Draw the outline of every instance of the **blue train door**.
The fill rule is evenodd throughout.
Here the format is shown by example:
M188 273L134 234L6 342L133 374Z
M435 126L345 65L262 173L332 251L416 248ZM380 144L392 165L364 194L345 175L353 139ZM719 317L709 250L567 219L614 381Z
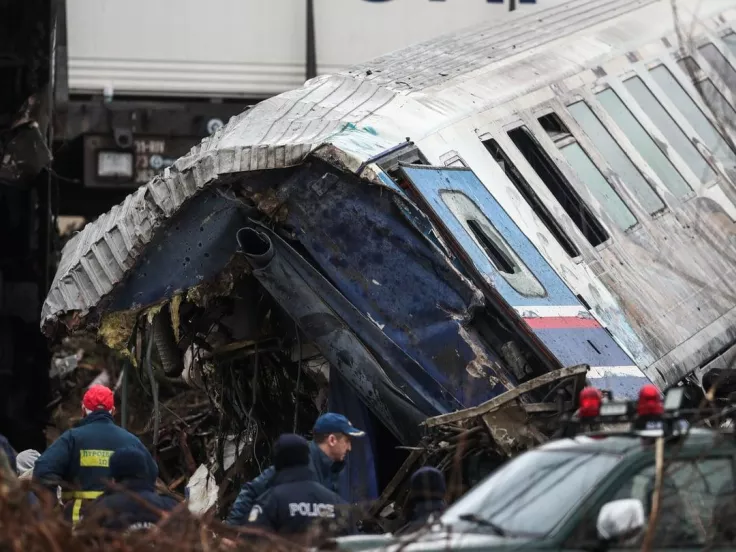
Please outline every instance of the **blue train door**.
M587 377L593 385L612 390L615 396L635 398L641 386L650 381L579 300L500 205L471 169L409 165L403 165L401 170L431 211L435 220L461 247L465 256L472 262L478 274L494 287L503 300L512 308L562 366L588 364L592 367Z

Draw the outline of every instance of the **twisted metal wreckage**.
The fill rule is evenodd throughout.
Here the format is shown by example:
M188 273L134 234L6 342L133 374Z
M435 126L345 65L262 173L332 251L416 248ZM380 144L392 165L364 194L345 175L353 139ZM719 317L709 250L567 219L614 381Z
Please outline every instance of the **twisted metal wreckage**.
M207 389L228 418L231 432L246 431L250 415L259 422L266 440L294 426L305 433L327 397L331 409L345 412L357 426L368 428L370 443L354 450L346 486L358 498L375 498L404 459L395 445L417 445L427 433L422 424L439 428L423 441L435 450L443 440L444 465L448 468L462 431L462 418L484 419L500 453L506 454L544 437L525 423L526 412L554 412L558 406L531 405L502 420L488 417L506 400L538 403L557 380L586 373L586 365L545 374L554 357L540 357L524 340L532 337L490 306L479 290L454 265L424 214L406 196L380 181L360 179L339 163L332 147L312 152L299 166L240 174L218 189L202 191L170 218L142 253L135 270L83 316L77 311L46 324L45 331L96 329L107 345L124 353L142 370L150 369L151 355L167 377L181 377L191 385ZM470 453L492 444L472 430L476 444L464 443ZM536 387L546 392L523 396L518 392ZM91 248L97 251L111 243L104 238ZM127 228L142 229L147 226L140 219ZM69 249L85 242L83 231ZM565 398L567 409L574 392L572 388ZM449 420L431 418L451 412ZM462 409L480 405L480 410L468 412ZM406 467L420 459L415 452ZM90 267L88 254L81 264Z
M350 499L388 498L425 449L443 467L476 455L479 446L502 456L541 440L554 428L555 413L570 410L586 377L606 378L624 396L648 379L468 168L432 167L407 134L420 139L482 107L454 97L465 85L462 76L500 59L519 57L539 47L613 18L611 3L588 0L551 9L567 27L540 30L522 44L489 28L455 35L424 49L418 46L341 74L315 78L299 89L268 99L235 118L152 181L85 228L67 246L42 311L43 331L52 338L72 331L91 330L141 368L149 369L152 357L165 374L207 389L230 432L248 431L253 448L282 431L305 430L325 403L368 430L369 438L352 452L343 493ZM494 254L498 265L515 258L534 278L510 283L491 269ZM494 229L480 216L461 221L452 210L473 210L464 198L472 198L493 221ZM497 87L484 100L475 95L473 102L501 103L504 92ZM617 14L631 15L639 4L618 0ZM411 86L398 76L423 67ZM483 240L494 232L504 238L494 245ZM372 67L384 67L386 74L377 78ZM579 48L580 57L595 54ZM447 67L462 67L456 76ZM550 72L550 82L562 77Z

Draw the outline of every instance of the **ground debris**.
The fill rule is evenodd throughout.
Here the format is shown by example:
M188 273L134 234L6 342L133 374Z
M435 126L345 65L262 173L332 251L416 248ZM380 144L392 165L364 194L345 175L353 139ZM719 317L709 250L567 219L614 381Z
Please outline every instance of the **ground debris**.
M0 550L21 550L25 552L60 551L73 550L79 552L128 552L159 549L185 552L251 550L288 551L305 549L276 535L252 529L228 527L208 516L196 516L191 514L183 502L173 512L162 513L162 518L155 527L147 531L132 531L126 534L110 531L100 527L97 518L102 512L88 515L74 530L64 520L53 498L42 489L32 486L32 482L3 478L0 474L0 526L4 527L0 534ZM33 491L41 499L39 504L31 506L28 501L29 491Z
M67 337L56 349L52 363L71 356L77 360L77 368L52 379L51 425L47 431L47 443L51 443L64 431L74 426L82 417L81 404L84 393L93 383L102 383L114 389L116 404L115 421L122 426L125 415L125 428L138 435L149 448L159 464L160 472L159 487L183 497L187 481L200 463L208 463L215 447L215 429L218 423L217 416L205 391L190 388L178 381L164 381L160 387L160 434L157 447L153 448L153 405L150 382L143 372L129 365L127 400L123 400L123 368L127 360L90 337Z

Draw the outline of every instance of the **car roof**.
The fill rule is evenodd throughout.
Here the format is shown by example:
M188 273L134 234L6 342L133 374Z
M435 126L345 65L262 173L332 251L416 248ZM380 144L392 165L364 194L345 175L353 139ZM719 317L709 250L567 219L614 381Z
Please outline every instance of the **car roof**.
M634 454L650 448L655 440L651 437L642 435L632 431L624 432L602 432L581 434L574 437L560 439L546 443L535 450L546 451L559 451L563 450L596 453L623 455ZM717 448L736 448L733 434L699 428L691 428L687 434L669 437L666 442L666 446L677 446L686 450L699 450Z

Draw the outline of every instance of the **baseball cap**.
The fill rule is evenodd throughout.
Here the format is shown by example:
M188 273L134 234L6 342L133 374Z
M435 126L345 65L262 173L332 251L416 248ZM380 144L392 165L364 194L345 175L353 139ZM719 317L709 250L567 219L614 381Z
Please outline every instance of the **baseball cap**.
M113 393L109 388L102 385L94 385L88 389L83 398L82 404L87 410L92 411L100 410L100 409L109 411L113 409L114 405L114 397Z
M324 434L335 433L341 433L353 437L363 437L365 432L355 428L345 416L335 413L327 413L320 416L315 423L313 430L314 433Z

